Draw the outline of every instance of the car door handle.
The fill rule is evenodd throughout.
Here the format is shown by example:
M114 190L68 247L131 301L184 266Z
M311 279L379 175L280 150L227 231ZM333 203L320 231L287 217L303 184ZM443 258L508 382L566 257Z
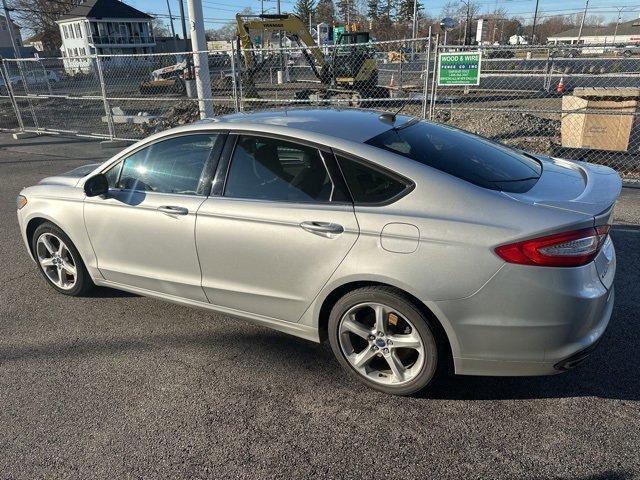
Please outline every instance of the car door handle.
M189 211L188 210L187 208L176 206L167 205L165 206L161 206L156 209L159 211L165 213L176 215L187 215Z
M300 224L300 227L309 232L318 235L322 236L329 237L340 234L344 232L343 226L334 223L314 221L305 221Z

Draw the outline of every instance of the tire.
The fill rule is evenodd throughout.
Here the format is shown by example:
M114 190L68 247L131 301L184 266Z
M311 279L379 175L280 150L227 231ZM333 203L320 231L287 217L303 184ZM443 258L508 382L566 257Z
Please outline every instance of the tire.
M448 350L433 319L426 315L402 292L391 287L373 286L353 290L338 300L331 311L328 323L328 336L332 350L341 366L352 376L371 388L386 393L396 395L412 395L426 388L447 371ZM380 335L377 311L382 311L383 324L387 330ZM399 347L419 340L422 346L416 349ZM359 359L371 357L364 366L356 367ZM358 334L352 332L364 327ZM396 370L390 367L396 363ZM401 363L400 369L397 363L399 359Z
M44 222L36 228L31 241L32 250L40 272L51 287L58 292L70 296L84 296L95 286L76 247L66 234L57 226L50 222ZM53 265L44 266L42 261L47 261L47 263L58 262ZM72 266L75 271L75 276L68 274ZM60 244L55 240L62 241L64 248L60 249ZM46 240L50 241L48 246L54 248L48 248Z

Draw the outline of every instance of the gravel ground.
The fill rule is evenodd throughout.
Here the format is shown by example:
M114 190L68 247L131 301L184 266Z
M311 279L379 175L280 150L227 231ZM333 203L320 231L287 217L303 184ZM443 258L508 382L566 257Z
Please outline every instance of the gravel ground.
M25 252L15 218L14 196L20 188L43 177L107 156L96 143L48 137L17 143L0 134L0 262L5 272L0 280L0 479L67 478L430 478L554 478L571 479L640 478L640 355L640 321L638 315L640 250L640 190L625 189L616 212L614 238L618 253L617 299L611 325L598 350L576 370L556 377L522 378L455 377L436 390L416 398L396 398L371 391L347 379L333 359L327 345L318 345L222 316L105 289L88 298L67 298L48 288Z

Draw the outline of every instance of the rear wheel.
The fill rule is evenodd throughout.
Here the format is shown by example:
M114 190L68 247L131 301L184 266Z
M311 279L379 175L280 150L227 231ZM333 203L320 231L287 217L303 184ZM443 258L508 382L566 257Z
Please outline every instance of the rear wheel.
M58 226L46 221L35 230L32 240L32 249L40 270L49 285L57 291L66 295L79 296L86 294L94 285L75 246L64 232Z
M386 287L366 287L350 292L340 299L333 308L329 320L329 338L333 352L341 365L360 381L373 388L388 393L399 395L408 395L418 392L428 386L441 368L444 352L436 340L436 330L432 320L426 316L408 299L397 290Z

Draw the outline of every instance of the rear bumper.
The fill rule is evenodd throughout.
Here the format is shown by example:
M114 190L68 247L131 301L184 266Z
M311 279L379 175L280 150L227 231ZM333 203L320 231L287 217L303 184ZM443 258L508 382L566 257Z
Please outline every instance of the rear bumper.
M614 301L613 287L608 288L600 281L596 266L592 263L583 267L563 269L506 265L478 292L469 298L438 303L438 307L446 317L455 332L458 348L454 353L454 365L456 374L503 376L521 376L557 374L572 368L586 358L594 349L607 328L612 312Z

